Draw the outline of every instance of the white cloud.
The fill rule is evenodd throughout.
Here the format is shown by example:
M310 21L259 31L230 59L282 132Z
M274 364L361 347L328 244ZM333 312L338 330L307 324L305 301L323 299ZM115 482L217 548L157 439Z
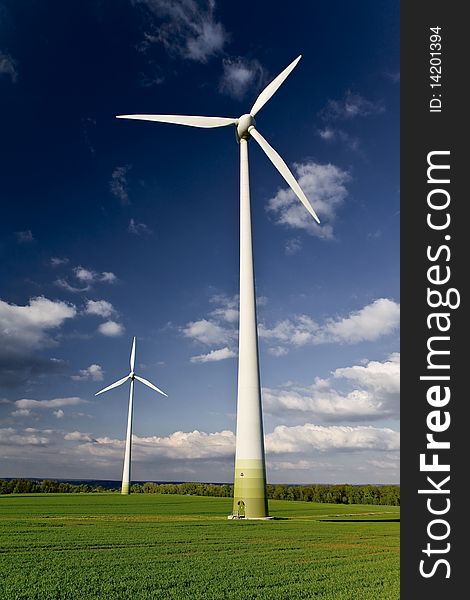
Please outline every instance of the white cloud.
M350 120L357 117L364 117L382 113L386 110L382 101L372 101L365 98L359 94L354 93L348 90L342 100L329 100L326 106L319 113L325 121L346 120Z
M152 459L156 457L164 457L172 459L198 459L224 457L232 456L235 449L235 435L230 431L226 430L214 433L206 433L195 430L191 432L177 431L166 437L153 436L145 437L133 436L133 456L137 460ZM125 441L106 437L96 439L95 443L85 444L81 447L94 456L103 456L108 457L112 456L121 457Z
M97 364L93 364L85 369L80 370L78 375L71 375L72 380L79 381L87 380L98 381L103 381L103 370L101 366Z
M339 319L329 319L323 327L319 337L319 341L347 343L356 343L366 341L373 341L384 335L389 334L398 329L400 318L400 308L398 303L386 298L380 298L356 312L352 313L345 318Z
M359 310L351 313L345 317L329 318L321 326L310 317L306 315L300 315L278 322L274 327L269 328L262 324L259 325L259 336L263 339L298 347L308 344L318 344L331 343L352 344L369 341L374 341L382 336L390 334L397 330L399 326L400 312L399 304L387 298L380 298Z
M314 451L326 452L331 451L362 451L367 450L394 451L399 449L399 433L389 428L380 428L361 426L354 427L348 426L331 426L327 427L307 423L303 425L290 427L283 425L277 426L274 431L266 436L266 452L275 454L308 453Z
M326 427L307 423L300 426L289 427L284 425L276 427L273 432L266 435L266 450L268 455L296 454L305 453L309 455L313 452L368 451L372 450L389 452L399 450L399 433L388 428L337 426ZM231 458L235 450L235 436L233 432L225 430L220 432L208 433L196 430L191 432L177 431L166 437L153 436L143 437L133 435L133 456L136 461L151 461L158 457L176 460L192 459L191 460ZM125 441L102 436L91 442L87 442L79 447L95 457L121 459ZM77 442L80 435L89 435L76 432Z
M152 230L144 223L140 223L138 222L133 218L131 218L129 224L128 228L128 232L139 236L152 234Z
M44 297L31 298L28 305L22 306L11 304L0 300L0 333L2 340L2 346L0 354L7 354L22 352L53 345L54 341L49 335L49 331L61 327L66 320L74 317L77 313L75 306L59 301L50 300Z
M16 64L16 61L8 54L0 50L0 76L4 75L9 77L14 84L17 81L18 75Z
M102 334L109 337L115 337L123 334L124 330L124 326L114 321L110 320L104 323L103 323L98 327L98 331Z
M110 302L103 300L88 300L86 304L85 313L89 315L94 315L106 318L110 317L116 314L116 312L113 306Z
M318 225L297 198L290 188L279 189L275 196L269 200L265 209L274 216L276 223L295 229L301 229L312 235L326 239L334 238L333 225L337 211L341 206L348 194L346 187L351 178L349 173L331 164L319 164L312 161L302 163L295 163L294 166L299 184L314 208L320 219L322 225Z
M190 322L181 330L184 336L207 345L225 343L231 339L232 333L212 321L206 319L202 319L198 321Z
M31 415L31 410L27 409L19 409L12 412L11 415L15 417L26 417Z
M25 432L19 433L15 428L0 428L0 445L4 445L10 448L12 446L43 446L49 444L49 438L43 435L39 435L23 430Z
M74 406L85 402L84 400L78 397L66 397L62 398L58 398L47 400L25 399L16 400L15 405L20 409L39 409L39 410L55 408L60 408L68 406Z
M54 416L59 419L63 418L65 414L63 410L61 409L57 409L59 410L53 411Z
M102 272L100 276L98 277L98 281L102 282L111 283L115 283L117 282L117 278L115 274L111 272Z
M210 300L211 304L218 304L218 307L210 312L210 316L217 320L229 323L234 323L238 322L239 314L238 305L239 307L239 296L237 295L230 297L222 294L218 294L211 297Z
M181 0L177 2L170 0L132 0L136 4L144 4L152 15L157 18L150 22L153 32L146 34L143 49L154 43L161 43L169 53L191 60L204 63L212 56L220 52L227 41L227 35L222 24L214 18L215 4L214 0L196 2L195 0Z
M267 388L263 389L263 398L266 411L271 414L283 414L311 415L316 418L328 421L349 420L375 420L385 418L399 418L400 371L399 354L394 352L385 362L369 361L365 365L335 369L331 379L316 378L313 384L309 386L297 385L292 383L273 389ZM344 392L336 389L337 384L344 383L352 390Z
M190 361L193 363L201 363L219 361L237 356L235 352L227 347L219 349L210 351L209 353L191 357Z
M96 278L96 274L95 272L80 266L74 268L74 272L75 276L78 280L82 282L89 283L93 282Z
M318 130L318 133L321 138L328 141L331 140L335 139L336 135L336 134L335 130L330 127L326 126L324 129Z
M69 441L91 442L95 441L94 440L91 436L90 434L77 431L72 431L74 432L69 432L64 434L64 440Z
M128 173L131 168L131 165L122 166L116 167L112 173L111 178L109 185L111 193L117 198L119 199L122 205L129 205L129 198L127 176Z
M74 273L76 278L80 281L85 283L90 284L97 282L114 283L118 280L114 273L110 272L102 272L101 274L89 269L79 266L74 268Z
M250 88L259 88L264 80L265 74L264 70L260 63L256 59L250 60L239 57L237 58L227 58L223 60L223 74L219 86L220 91L234 98L239 100L243 99Z
M117 282L118 280L115 274L111 272L105 272L99 273L93 270L80 266L78 266L73 269L74 277L81 283L83 287L77 287L70 284L65 278L60 278L55 281L55 284L72 293L77 293L89 291L95 283L106 283L113 284Z
M308 343L314 343L315 336L320 328L318 324L310 317L306 315L301 315L278 322L275 326L270 329L262 324L259 325L259 335L262 339L269 340L273 340L296 346L302 346Z

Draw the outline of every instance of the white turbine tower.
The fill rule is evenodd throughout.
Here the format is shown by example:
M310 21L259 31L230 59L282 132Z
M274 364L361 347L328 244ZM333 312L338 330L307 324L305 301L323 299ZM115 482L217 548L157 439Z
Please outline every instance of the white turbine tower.
M96 396L121 385L130 379L130 388L128 412L127 430L122 482L121 494L126 495L130 494L131 468L131 454L132 432L133 410L134 388L134 380L137 380L154 390L167 397L165 393L149 381L135 374L134 370L135 365L136 339L134 336L130 358L130 373L125 377L115 382L96 393Z
M257 130L254 117L263 106L272 97L300 60L300 55L270 83L260 94L249 113L236 118L197 116L135 114L136 115L120 115L116 118L145 120L205 128L221 127L231 125L235 125L240 148L240 297L237 423L233 514L244 514L245 518L267 518L268 512L262 410L259 370L256 305L252 241L248 155L247 142L252 138L258 143L301 202L316 221L320 222L310 203L284 161Z

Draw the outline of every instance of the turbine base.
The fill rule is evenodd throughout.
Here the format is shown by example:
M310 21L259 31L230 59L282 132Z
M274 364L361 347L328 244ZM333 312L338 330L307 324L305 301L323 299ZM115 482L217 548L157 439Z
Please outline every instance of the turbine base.
M233 509L232 514L238 518L253 519L264 519L269 517L266 487L265 462L261 459L238 459L235 463L235 475L234 488Z

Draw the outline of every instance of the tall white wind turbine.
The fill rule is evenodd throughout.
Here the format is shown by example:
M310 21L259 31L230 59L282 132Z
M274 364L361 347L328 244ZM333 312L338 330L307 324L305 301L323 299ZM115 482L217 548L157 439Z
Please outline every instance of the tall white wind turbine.
M120 115L116 118L145 120L205 128L221 127L231 125L235 125L240 149L240 306L239 329L239 351L236 446L233 514L243 515L247 518L267 518L268 512L262 410L259 369L257 327L255 286L253 260L248 157L248 141L252 138L257 142L301 202L316 221L320 222L309 201L284 161L257 130L254 117L275 93L300 60L300 55L270 83L261 93L248 113L236 118L197 116L135 114L136 115Z
M130 379L130 388L128 412L127 430L126 439L125 452L122 481L121 494L126 495L130 494L131 468L131 455L132 433L133 410L134 388L134 380L138 380L150 388L167 397L167 394L162 391L149 381L135 374L134 370L135 366L136 344L136 339L134 336L130 358L130 374L106 387L95 394L96 396L121 385Z

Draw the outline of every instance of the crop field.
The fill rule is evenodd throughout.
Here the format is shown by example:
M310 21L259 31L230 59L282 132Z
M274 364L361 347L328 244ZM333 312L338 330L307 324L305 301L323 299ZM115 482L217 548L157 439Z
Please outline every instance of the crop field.
M127 496L101 493L97 494L50 494L0 496L0 596L1 600L91 599L260 600L306 599L337 600L397 600L399 596L399 507L385 506L321 504L270 500L270 513L278 518L271 521L228 521L226 517L231 512L231 500L227 498L142 494Z

